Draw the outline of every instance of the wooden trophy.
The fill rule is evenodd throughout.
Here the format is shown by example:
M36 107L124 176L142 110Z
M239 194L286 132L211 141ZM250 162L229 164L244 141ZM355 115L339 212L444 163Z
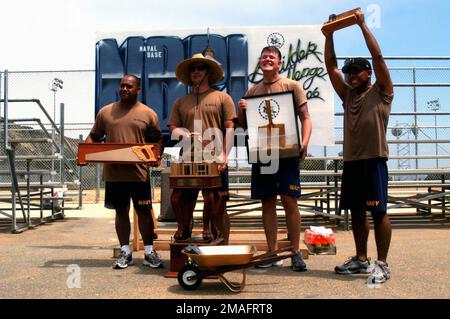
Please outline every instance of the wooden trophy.
M325 22L324 23L322 29L323 30L328 33L332 32L348 27L357 23L357 17L355 14L356 11L361 9L359 7L354 9L341 13L337 15L333 14L329 16L329 21Z
M197 134L192 134L191 138L190 161L183 161L180 154L180 160L176 162L172 162L170 168L170 188L175 189L191 189L195 188L199 189L209 189L220 188L222 185L222 180L218 168L218 163L214 162L194 162L194 140ZM169 244L170 248L170 271L163 276L169 278L176 278L180 269L185 265L188 260L187 255L181 251L189 245L206 246L222 244L224 240L222 237L210 241L206 241L199 237L192 237L181 240L175 240ZM181 203L182 206L188 203Z
M272 133L273 129L278 130L278 135L273 135L275 138L278 136L278 143L279 148L284 148L286 145L285 124L274 124L273 122L272 115L270 98L266 98L265 101L266 107L266 111L268 118L269 123L267 125L259 126L258 129L258 134L262 139L266 139L267 144L266 145L268 149L271 149L271 145Z
M195 162L194 157L194 135L191 136L190 162L179 161L179 162L171 162L169 182L170 180L170 188L218 188L222 186L221 176L218 170L218 163L214 162Z

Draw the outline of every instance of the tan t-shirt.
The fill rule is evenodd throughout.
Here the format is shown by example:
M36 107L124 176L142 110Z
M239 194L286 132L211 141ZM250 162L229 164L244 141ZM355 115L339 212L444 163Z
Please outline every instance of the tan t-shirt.
M233 120L236 116L235 106L231 96L223 92L211 89L198 95L198 102L197 99L197 94L191 93L176 100L172 108L171 114L167 124L168 126L172 125L176 127L186 128L191 132L195 132L194 120L200 120L202 124L201 132L196 132L203 134L206 129L211 128L218 128L225 132L225 121Z
M265 94L278 93L292 91L294 92L294 96L296 113L299 114L299 110L300 106L307 102L307 99L301 83L284 77L280 77L277 81L269 84L266 84L262 81L252 87L247 91L246 96L264 95Z
M348 89L344 98L344 146L343 151L344 161L360 160L381 157L388 158L389 152L386 136L386 132L394 94L387 95L379 90L377 86L373 85L363 93L358 95L356 91L352 89Z
M161 134L160 125L156 113L149 107L139 102L130 108L124 108L117 102L102 107L97 115L95 123L91 131L92 136L102 137L106 135L106 142L115 143L141 143L154 142ZM103 175L104 181L110 182L127 181L148 181L148 166L144 164L110 164L104 163Z

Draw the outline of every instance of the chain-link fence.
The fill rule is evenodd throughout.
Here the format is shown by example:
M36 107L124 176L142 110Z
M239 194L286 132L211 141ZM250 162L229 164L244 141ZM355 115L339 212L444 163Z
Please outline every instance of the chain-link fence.
M6 73L0 73L2 80L2 93L8 92L8 112L7 117L9 125L9 140L26 140L30 142L14 144L16 157L16 171L25 170L28 163L31 170L44 170L48 172L43 174L45 181L58 181L68 182L69 187L74 186L79 178L79 169L76 165L76 159L77 145L80 133L86 135L93 121L94 115L93 110L90 117L86 115L88 109L94 107L94 71L51 71L47 72L8 72L7 81L3 81ZM60 132L64 128L65 143L64 148L64 160L58 160L56 155L62 153L60 138ZM49 157L34 160L20 159L21 156L40 155ZM4 156L4 132L2 129L1 150ZM64 118L61 122L61 103L64 103ZM47 138L53 142L35 142L40 138ZM5 159L0 164L3 169L7 169L7 163ZM96 185L87 178L85 186ZM31 176L30 179L36 179L40 176ZM51 126L51 120L55 123L56 127ZM6 116L2 107L2 117ZM2 178L8 180L8 175Z
M448 169L450 165L450 114L450 67L422 66L418 67L391 67L390 72L394 85L394 99L388 125L387 136L389 144L390 159L388 163L389 169L393 171L398 170L417 169L421 170L432 169ZM343 126L343 110L339 98L335 96L335 131L337 145L332 147L324 147L322 153L316 151L312 156L342 156ZM406 58L405 60L395 61L399 64L405 63L430 64L449 64L450 58L443 58L438 61L433 59L417 58ZM420 175L405 175L396 178L405 180L430 179L440 177L424 174ZM326 179L317 177L317 181ZM332 165L329 160L327 166Z
M450 58L436 61L432 59L428 61L431 66L403 67L391 67L390 71L395 87L395 95L388 127L388 135L390 153L389 168L393 170L439 168L450 168L450 81L450 66L435 66L450 64ZM51 180L61 180L68 181L79 178L84 190L98 190L92 200L98 200L103 183L101 179L101 165L89 164L81 169L76 166L76 146L80 139L85 139L94 122L95 80L95 71L74 71L22 72L8 72L8 100L25 100L38 99L57 126L61 128L59 103L64 103L64 131L68 146L65 150L67 161L61 170L59 161L51 160L35 160L31 162L31 169L46 169L50 172L44 178ZM10 137L35 138L50 135L57 143L38 144L24 143L17 146L17 154L50 154L58 152L59 137L39 108L34 103L26 102L9 103L8 112ZM308 151L310 156L302 164L301 171L332 171L343 166L328 157L342 156L343 122L342 109L340 99L335 96L335 120L336 146L321 147L311 146ZM232 151L230 158L230 170L239 174L230 177L230 182L241 185L250 184L250 167L247 162L245 147ZM161 168L151 170L153 187L161 187ZM302 182L327 182L327 176L302 176ZM430 179L428 175L401 176L405 179ZM5 73L0 72L2 97L5 89L4 80ZM17 161L17 169L25 169L26 161ZM409 58L398 63L416 63L414 59ZM7 164L4 159L0 164L2 169L7 169ZM35 121L19 121L19 119L35 119ZM427 64L422 58L417 64ZM47 132L43 133L39 120ZM6 181L9 177L3 176L1 181ZM6 115L1 107L2 117ZM4 153L3 143L0 152Z

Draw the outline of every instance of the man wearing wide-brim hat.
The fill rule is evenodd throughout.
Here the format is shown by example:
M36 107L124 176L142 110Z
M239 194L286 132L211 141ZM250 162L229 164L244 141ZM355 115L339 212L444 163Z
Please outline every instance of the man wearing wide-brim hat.
M234 138L233 134L234 120L236 116L234 103L231 97L225 93L214 89L211 87L222 80L224 73L218 61L208 54L196 53L191 58L181 61L176 68L176 75L179 81L192 88L191 92L175 101L167 124L172 135L172 139L191 139L192 135L202 142L203 147L212 142L212 138L208 138L208 129L215 128L221 131L222 139L219 154L213 153L219 164L219 170L222 175L222 189L201 189L204 200L204 214L203 236L204 240L211 240L222 236L227 243L229 232L228 219L225 210L225 202L228 198L228 184L227 155L233 143ZM174 189L172 194L171 201L177 220L178 228L174 236L175 240L185 240L191 237L191 221L197 198L199 189ZM207 217L211 217L211 227L206 223Z
M184 60L177 65L176 69L176 73L177 79L187 86L195 87L190 73L190 68L194 65L204 65L208 67L208 71L206 75L208 79L209 85L211 86L221 81L224 75L224 73L218 61L209 55L204 55L201 53L196 53L191 58Z

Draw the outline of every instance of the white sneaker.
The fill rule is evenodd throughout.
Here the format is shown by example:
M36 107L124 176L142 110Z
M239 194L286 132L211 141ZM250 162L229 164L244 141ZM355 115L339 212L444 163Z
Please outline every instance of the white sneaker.
M255 268L263 268L278 267L282 267L283 265L283 260L277 260L279 261L269 262L265 264L260 264L255 266Z
M374 267L369 276L367 280L367 284L378 284L383 283L389 279L390 279L391 275L390 269L386 263L377 260L374 264Z

